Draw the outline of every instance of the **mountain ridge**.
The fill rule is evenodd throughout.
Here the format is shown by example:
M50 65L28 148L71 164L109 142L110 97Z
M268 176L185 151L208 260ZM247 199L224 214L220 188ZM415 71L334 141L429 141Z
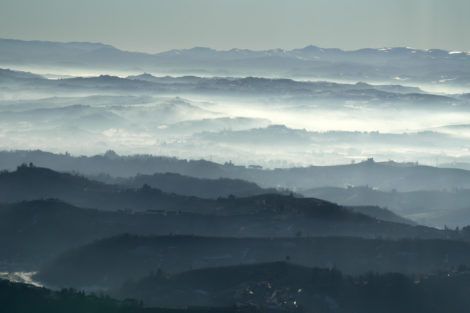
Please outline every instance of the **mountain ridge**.
M31 40L8 38L0 38L0 46L2 42L21 44L29 43L39 45L54 45L74 47L78 47L90 51L104 48L118 50L122 52L133 53L137 53L151 55L178 53L191 51L196 52L208 52L231 53L245 53L249 52L256 53L275 53L298 52L311 52L325 53L329 52L346 53L358 53L371 51L385 53L396 52L416 54L416 52L437 53L441 54L446 52L450 55L457 55L462 54L470 56L470 51L458 51L435 48L423 49L401 46L369 48L347 49L324 47L311 44L299 48L285 49L280 48L262 49L237 48L217 49L206 46L196 46L189 48L173 49L155 52L134 51L122 49L107 43L86 41L62 41L40 40Z
M21 65L45 65L59 68L66 65L70 68L103 69L117 69L125 71L158 71L178 73L207 73L212 75L219 73L243 74L245 76L255 73L271 74L275 76L320 77L331 79L353 79L357 81L364 79L379 81L397 81L401 80L439 84L444 81L451 85L464 86L470 82L468 75L470 55L466 52L447 51L437 49L423 50L407 48L384 48L374 49L370 48L348 51L337 49L326 49L309 46L299 49L288 50L276 49L260 51L252 51L245 49L234 49L221 51L200 47L167 51L154 54L124 51L108 45L102 44L39 42L16 40L0 40L0 64ZM431 68L431 70L423 70L423 66ZM390 66L390 61L401 61L393 62L395 66Z

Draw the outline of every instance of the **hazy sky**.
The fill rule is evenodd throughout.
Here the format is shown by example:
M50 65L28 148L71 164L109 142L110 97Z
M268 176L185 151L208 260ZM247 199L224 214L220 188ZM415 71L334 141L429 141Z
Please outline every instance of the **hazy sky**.
M108 43L127 50L155 52L175 48L187 48L195 46L206 46L219 49L242 48L260 49L273 48L294 48L313 44L325 47L335 47L353 49L365 47L408 46L419 48L439 48L470 51L470 0L255 0L0 0L0 37L9 38L62 41L91 41Z

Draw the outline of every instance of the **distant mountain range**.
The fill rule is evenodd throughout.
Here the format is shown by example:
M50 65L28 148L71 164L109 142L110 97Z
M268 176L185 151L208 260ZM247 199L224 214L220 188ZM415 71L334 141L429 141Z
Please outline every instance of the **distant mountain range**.
M327 49L311 46L300 49L288 50L279 49L260 51L237 49L222 51L201 47L184 50L175 50L154 54L123 51L109 45L98 43L69 43L0 39L0 66L31 66L57 68L100 70L112 70L132 72L141 72L202 74L230 76L237 75L272 75L286 77L305 77L329 79L376 81L401 81L459 85L468 86L470 79L470 55L466 52L447 51L435 49L431 50L422 50L406 48L361 49L354 51L346 51L338 49Z
M336 145L345 145L349 143L355 143L355 145L386 146L390 151L395 147L424 147L431 149L438 144L443 148L447 147L464 146L469 142L466 137L459 137L448 134L431 131L425 131L405 133L392 133L349 131L337 131L317 132L290 128L283 125L271 125L261 128L254 128L235 131L236 130L207 131L197 133L192 137L214 143L223 143L229 145L244 145L256 147L270 147L281 144L288 149L296 146L303 147L314 144L335 146Z

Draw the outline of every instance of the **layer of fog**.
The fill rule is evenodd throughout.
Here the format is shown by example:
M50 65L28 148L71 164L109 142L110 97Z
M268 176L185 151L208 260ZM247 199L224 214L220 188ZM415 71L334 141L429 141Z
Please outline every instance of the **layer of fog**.
M55 152L91 155L112 149L121 154L155 154L185 158L202 158L222 162L231 161L241 164L259 164L266 167L282 167L298 165L347 163L373 157L377 160L390 160L412 162L434 165L438 163L470 162L470 146L466 143L470 133L470 113L467 102L455 106L453 102L417 103L376 99L365 101L340 98L322 99L293 94L269 96L261 93L252 95L191 94L185 93L159 95L155 92L116 90L92 90L34 89L20 93L8 87L2 90L0 105L0 149L39 149ZM460 98L454 95L450 98L458 102ZM281 125L286 127L268 127L273 125Z

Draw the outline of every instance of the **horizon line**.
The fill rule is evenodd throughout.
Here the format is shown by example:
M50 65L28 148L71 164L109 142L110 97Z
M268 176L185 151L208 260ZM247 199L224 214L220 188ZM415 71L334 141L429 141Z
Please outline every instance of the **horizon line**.
M355 49L346 49L335 47L324 47L313 44L309 44L302 47L294 48L290 49L277 47L278 48L261 49L239 48L235 47L227 49L219 49L208 46L198 45L186 48L177 48L156 52L152 52L133 50L126 50L118 47L118 46L104 42L98 41L60 41L36 39L22 39L16 38L0 37L0 41L14 41L34 43L42 43L65 44L63 45L72 44L84 44L101 45L105 47L110 47L123 52L144 54L149 55L157 55L177 51L188 51L196 49L205 49L217 52L229 52L238 50L241 51L260 52L279 51L289 52L309 48L316 48L324 50L337 50L348 53L366 50L371 50L388 51L394 49L403 49L422 52L437 51L441 51L459 53L470 55L470 51L458 51L450 49L440 48L414 48L410 46L394 46L366 47Z

